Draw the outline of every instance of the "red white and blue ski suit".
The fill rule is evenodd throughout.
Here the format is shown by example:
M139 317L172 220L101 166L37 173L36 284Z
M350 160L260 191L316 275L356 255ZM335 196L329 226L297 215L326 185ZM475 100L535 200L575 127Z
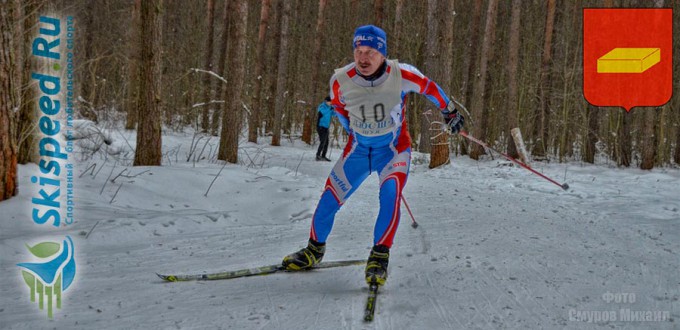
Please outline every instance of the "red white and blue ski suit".
M330 81L332 104L339 120L349 135L349 139L340 159L336 163L326 182L324 190L313 217L310 238L318 242L325 243L331 231L337 211L371 173L375 171L379 176L380 187L379 198L380 208L374 230L374 244L391 247L399 223L401 194L408 177L411 155L411 139L405 122L405 98L408 93L415 92L424 95L440 109L445 109L450 100L439 86L411 65L399 63L395 60L387 60L387 66L383 75L372 81L366 80L356 72L354 63L336 70Z

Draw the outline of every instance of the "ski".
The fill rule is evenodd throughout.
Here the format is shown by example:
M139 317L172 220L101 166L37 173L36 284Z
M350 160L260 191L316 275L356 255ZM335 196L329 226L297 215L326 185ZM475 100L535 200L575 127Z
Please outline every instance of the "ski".
M279 264L271 265L238 270L212 273L196 274L156 274L163 280L169 282L194 281L221 280L260 275L266 275L281 272L288 272ZM367 260L346 260L322 262L312 269L318 269L339 267L365 264Z
M364 321L371 322L374 318L375 306L376 306L378 291L379 286L373 282L369 287L369 293L364 313Z

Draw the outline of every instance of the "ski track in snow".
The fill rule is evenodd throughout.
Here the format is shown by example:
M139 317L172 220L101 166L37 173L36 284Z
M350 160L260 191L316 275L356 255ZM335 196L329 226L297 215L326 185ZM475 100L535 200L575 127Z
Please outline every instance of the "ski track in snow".
M30 222L31 174L38 170L34 165L20 166L20 195L0 205L0 265L6 276L0 290L0 329L516 329L606 329L678 329L680 316L680 171L674 169L636 170L577 164L534 164L536 169L561 182L565 177L572 189L566 192L522 169L494 160L476 162L464 157L453 157L451 165L432 170L414 160L404 194L421 227L413 229L405 207L390 259L390 278L379 294L374 323L363 323L363 312L367 291L360 266L209 282L163 283L154 273L212 272L273 264L305 244L316 203L333 163L313 161L315 147L287 141L283 147L270 147L265 140L258 145L246 143L246 148L257 148L267 157L263 167L227 165L205 198L205 192L222 164L174 162L163 167L131 168L133 173L148 172L133 178L120 177L102 187L109 172L118 173L126 167L109 161L97 176L86 174L76 181L76 222L70 226L46 230ZM64 293L62 309L56 309L54 319L49 321L31 300L16 263L28 261L25 245L70 234L76 246L77 275L73 286ZM373 224L377 215L378 179L374 173L338 212L324 260L366 258L372 244ZM639 322L574 320L573 311L617 311L622 308L670 312L670 319L662 322ZM190 145L191 135L175 134L164 140L164 150ZM628 304L604 301L605 293L635 293L636 302ZM77 176L87 167L86 163L76 165ZM334 148L329 155L336 160L339 152Z

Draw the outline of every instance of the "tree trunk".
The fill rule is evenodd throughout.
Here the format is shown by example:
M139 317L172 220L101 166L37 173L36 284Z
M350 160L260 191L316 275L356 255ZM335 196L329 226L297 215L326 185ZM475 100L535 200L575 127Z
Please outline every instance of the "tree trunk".
M498 0L490 0L487 10L485 29L480 58L479 68L479 72L476 76L474 87L474 91L471 104L472 108L474 122L470 129L471 135L484 139L487 131L486 106L488 96L486 93L486 83L488 71L488 63L490 59L490 54L493 50L495 34L495 29ZM485 153L484 149L478 144L473 144L470 149L470 157L476 160Z
M383 0L374 0L374 22L373 24L379 27L384 28L383 26L384 12L384 4Z
M0 104L0 154L0 201L8 199L17 194L17 154L15 126L15 108L18 106L15 92L17 88L15 78L16 65L14 61L14 35L15 21L14 23L15 4L13 0L0 0Z
M619 108L618 110L622 111L620 115L621 117L619 124L619 129L617 135L620 139L619 153L617 162L619 166L630 167L632 159L632 141L631 134L633 118L632 119L633 114Z
M507 117L507 124L505 128L508 133L508 155L514 158L518 158L519 154L514 140L509 134L512 129L519 127L518 113L519 109L518 98L518 78L517 74L519 63L520 29L522 0L513 0L512 5L512 10L510 28L510 34L508 46L509 52L508 57L507 74L508 80Z
M655 108L649 107L639 108L638 111L644 111L642 135L641 138L641 159L640 168L646 170L650 170L654 167L657 154L657 146L659 139L656 128L657 118L661 112L662 107L657 107ZM664 0L654 0L654 6L660 8L664 6Z
M95 99L97 87L97 61L94 60L94 38L96 34L94 24L94 15L85 15L86 18L83 23L83 29L79 31L79 32L84 34L83 49L82 57L91 61L83 63L83 69L84 73L81 77L82 81L80 84L81 88L81 97L90 104L87 105L92 109L96 109L96 101ZM86 12L93 13L96 5L97 5L96 0L87 2ZM89 111L84 113L90 114Z
M474 0L474 6L472 14L472 18L468 29L469 33L467 36L468 38L466 42L466 52L463 63L463 75L461 89L462 100L460 101L464 104L467 104L471 98L472 90L472 85L470 82L471 77L475 71L476 67L476 63L475 59L477 58L479 39L480 36L479 29L481 17L482 6L483 0Z
M163 0L142 0L140 9L141 13L140 50L140 84L138 106L139 119L137 135L137 142L133 166L160 166L162 158L161 115L161 39Z
M38 163L39 157L37 147L37 114L35 106L37 103L36 83L31 77L31 73L37 69L37 64L35 58L32 54L32 40L37 33L38 13L44 4L44 0L30 0L23 5L25 14L23 24L24 28L23 43L23 65L21 82L20 86L22 94L17 125L18 159L18 164Z
M547 117L550 106L550 72L552 61L552 43L556 5L556 0L548 0L546 21L544 33L544 38L542 62L540 73L540 77L539 94L540 104L536 112L534 120L533 140L533 147L532 154L535 156L544 157L547 153L547 140L548 136L547 127Z
M215 0L208 0L207 5L207 30L206 51L204 61L204 70L209 71L213 71L213 60L214 38L215 10ZM213 99L212 86L213 76L204 73L202 81L203 85L203 98L201 101L205 103L202 110L201 125L202 132L207 133L210 128L210 110L214 106L210 103ZM214 108L220 109L219 105Z
M433 77L437 52L437 31L438 23L435 16L437 11L437 0L427 0L427 37L425 49L425 72L431 79ZM419 151L423 153L431 153L431 134L430 130L431 122L435 120L436 110L434 115L425 113L420 116L420 128ZM427 106L432 105L428 103Z
M312 138L314 129L313 128L315 121L312 119L315 118L316 110L315 104L322 99L318 97L321 84L319 82L319 69L322 46L322 42L324 35L324 13L327 2L326 0L319 0L316 29L316 37L314 40L314 46L312 56L311 71L311 79L310 83L311 87L311 93L307 94L311 97L311 103L308 105L303 125L302 141L303 141L310 145L314 142Z
M680 165L680 128L676 128L676 137L675 142L676 140L675 146L674 157L674 161L676 165ZM680 118L680 115L676 114L676 118Z
M391 50L392 58L400 58L401 54L400 48L401 44L401 34L403 22L403 10L404 0L396 0L394 22L394 27L393 32L390 39L391 43ZM388 46L388 51L390 48Z
M271 145L276 146L280 146L281 128L282 127L281 122L287 94L286 87L288 54L287 49L288 45L289 23L291 8L291 1L283 1L283 9L281 16L280 41L277 74L277 80L275 98L275 104L274 117L272 125L273 129L273 133Z
M225 112L223 118L218 159L233 163L237 163L238 159L238 141L241 130L242 94L244 82L246 60L245 56L248 10L248 1L239 1L233 6L230 31L231 46L229 48L229 61L230 75L228 80L229 84L229 89L223 95L223 99L228 100L224 107Z
M225 65L227 58L229 36L230 18L231 20L230 9L235 0L225 0L224 8L222 17L223 25L222 38L220 48L220 54L218 62L218 67L217 74L222 77L226 77L226 70ZM213 136L217 136L221 115L223 111L216 109L212 114L210 121L211 123L211 133ZM221 81L219 81L218 95L224 95L228 86Z
M593 164L595 159L597 138L599 129L599 118L598 113L600 110L598 107L588 104L586 109L587 123L587 129L586 140L584 145L583 156L583 161L589 163Z
M251 112L249 119L249 126L248 141L250 142L257 143L257 132L260 122L261 92L264 79L263 75L265 71L265 53L266 33L269 22L269 18L271 5L271 0L261 0L261 6L260 19L256 52L255 64L256 68L254 89L253 94Z
M643 112L642 117L643 117L641 141L640 142L640 152L641 158L640 169L646 170L650 170L654 167L656 155L658 139L656 132L656 125L657 111L661 111L661 107L638 107L637 110Z
M128 42L130 46L128 50L128 77L127 96L125 100L125 110L127 113L125 129L135 129L138 121L138 106L136 103L139 98L139 83L140 79L139 72L139 54L140 36L139 34L141 29L140 24L140 7L141 5L140 0L135 0L132 6L131 21L131 27L128 32L129 38Z
M264 128L264 135L273 134L273 125L275 116L274 112L276 99L277 73L281 37L280 36L281 14L283 11L283 1L273 1L272 5L271 22L270 26L272 34L268 39L269 43L266 48L268 49L268 54L266 54L267 68L265 78L267 97L263 97L262 101L263 105L263 109L266 109L266 120L263 120Z
M452 11L453 5L452 0L440 0L437 11L438 29L438 47L437 65L440 69L440 73L435 76L437 82L447 95L453 98L450 93L451 89L451 73L453 54L453 18ZM429 129L432 135L431 140L432 144L429 168L434 168L450 162L449 143L449 139L448 130L443 130L441 124L442 118L437 108L433 115L435 119L430 125Z

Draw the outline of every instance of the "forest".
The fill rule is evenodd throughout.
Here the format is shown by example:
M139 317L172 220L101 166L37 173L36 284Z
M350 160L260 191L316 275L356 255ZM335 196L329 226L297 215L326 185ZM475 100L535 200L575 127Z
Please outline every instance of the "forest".
M30 54L42 14L56 16L74 21L74 116L107 128L120 122L126 130L137 130L136 153L120 161L143 166L162 165L162 132L194 129L198 137L220 139L214 161L240 162L239 146L249 142L280 144L281 139L297 139L314 144L313 122L317 106L329 92L328 81L334 70L353 61L351 39L355 28L366 23L382 27L388 35L388 57L416 66L460 104L466 120L466 131L514 157L519 157L509 130L518 127L533 161L598 163L621 167L677 167L680 162L680 98L675 94L667 104L657 107L634 107L629 113L621 107L597 107L586 103L583 92L583 8L672 8L674 26L680 23L679 1L615 0L565 1L549 0L430 0L424 1L384 0L208 0L190 1L168 0L93 0L89 1L1 0L2 45L0 60L0 182L0 200L15 196L17 164L38 163L39 120L37 111L38 83L30 74L43 64ZM479 159L485 156L485 149L458 136L440 135L439 114L423 96L408 97L407 118L414 151L443 155L444 159L431 168L449 161L449 153ZM347 135L339 125L333 125L331 142L341 146ZM673 90L677 90L680 61L673 59ZM673 49L680 49L679 33L674 33Z

